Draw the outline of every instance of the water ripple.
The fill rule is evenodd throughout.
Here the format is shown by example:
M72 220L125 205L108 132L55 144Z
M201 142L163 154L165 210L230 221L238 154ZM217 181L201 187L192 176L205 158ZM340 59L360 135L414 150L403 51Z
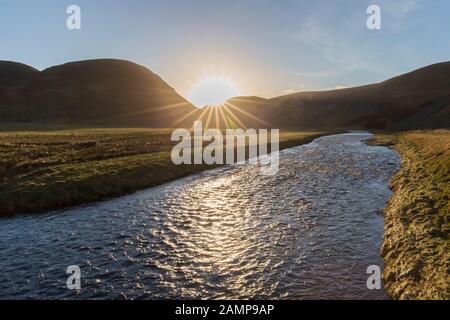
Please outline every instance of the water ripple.
M280 152L280 172L274 177L260 175L258 165L240 165L224 167L114 200L39 216L23 216L0 220L0 298L99 298L122 299L191 298L271 298L294 299L329 298L386 299L384 291L371 291L366 288L366 268L373 264L381 265L379 251L383 229L382 209L390 195L387 182L399 166L399 156L385 147L370 147L361 142L371 136L365 132L320 137L310 144ZM78 293L66 289L66 267L74 264L82 269L82 288Z

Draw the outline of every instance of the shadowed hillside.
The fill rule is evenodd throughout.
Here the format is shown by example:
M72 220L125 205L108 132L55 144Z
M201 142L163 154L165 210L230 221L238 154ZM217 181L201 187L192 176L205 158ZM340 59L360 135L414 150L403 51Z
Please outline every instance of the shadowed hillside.
M179 95L159 77L146 68L127 61L104 59L69 63L53 67L40 72L26 66L10 62L1 62L0 67L0 104L0 118L2 122L47 122L91 124L105 125L109 124L120 125L165 127L196 108Z
M146 68L128 61L105 59L69 63L53 67L40 72L28 66L12 62L0 62L0 122L56 123L61 124L102 126L191 127L195 119L201 119L207 127L272 127L281 128L292 127L308 129L313 128L414 129L437 128L448 128L450 124L450 62L436 64L375 84L339 90L296 93L271 99L255 97L239 97L231 99L221 107L196 108L177 93L159 77Z
M5 61L0 61L0 89L6 87L10 87L23 84L27 81L31 80L35 76L40 73L39 71L29 66L20 63Z
M302 92L267 100L251 97L240 97L229 100L230 104L244 110L276 127L293 126L308 128L333 127L362 128L369 128L382 129L387 128L398 129L421 128L444 128L450 126L450 62L445 62L426 67L401 76L396 77L381 83L345 89L319 92ZM252 125L261 126L261 123L255 120L248 119Z

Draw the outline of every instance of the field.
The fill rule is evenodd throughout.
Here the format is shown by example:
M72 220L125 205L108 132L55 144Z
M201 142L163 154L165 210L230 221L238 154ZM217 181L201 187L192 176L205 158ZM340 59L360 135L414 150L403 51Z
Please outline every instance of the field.
M450 299L449 277L450 243L450 130L436 130L434 131L418 131L390 134L378 134L373 143L378 144L390 145L400 153L402 160L402 166L400 171L393 179L391 183L394 194L385 210L385 230L384 241L381 252L385 262L384 280L385 286L392 297L398 299Z
M174 165L171 160L170 153L174 143L170 141L171 129L132 129L128 128L102 129L97 128L79 129L62 129L62 127L34 126L2 126L0 135L0 216L8 216L18 213L30 213L46 211L122 195L141 189L158 185L212 167L207 165ZM326 132L308 131L309 132L287 131L280 134L280 148L287 148L309 142Z

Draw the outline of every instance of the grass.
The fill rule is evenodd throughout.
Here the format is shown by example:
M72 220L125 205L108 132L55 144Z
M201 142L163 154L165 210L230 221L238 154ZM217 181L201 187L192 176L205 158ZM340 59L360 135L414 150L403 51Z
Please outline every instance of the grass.
M30 126L20 127L18 132L14 125L0 127L0 165L0 216L9 216L19 213L30 213L47 211L121 195L157 185L214 167L206 165L174 165L171 160L170 153L174 143L170 141L171 130L167 129L95 128L62 130L62 127L41 126L37 127ZM280 149L311 142L314 138L327 133L315 131L287 131L280 134Z
M376 135L373 143L377 144L390 145L400 153L402 160L402 166L399 172L392 180L391 184L394 193L385 210L385 231L382 253L385 263L384 279L386 288L392 297L398 299L450 299L449 278L450 248L450 204L449 200L450 192L450 130L435 130L433 131L419 131Z

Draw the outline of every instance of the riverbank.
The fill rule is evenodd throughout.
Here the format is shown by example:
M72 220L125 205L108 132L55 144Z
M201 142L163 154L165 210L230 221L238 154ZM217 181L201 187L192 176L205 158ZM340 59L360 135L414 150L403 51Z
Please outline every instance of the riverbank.
M398 154L386 148L367 148L364 141L372 136L367 133L356 133L326 136L312 144L280 153L278 174L271 176L262 175L258 166L246 165L205 172L185 180L168 183L160 187L147 189L128 196L63 210L50 215L23 216L0 220L0 256L8 258L0 260L3 277L0 283L0 299L182 299L285 299L290 300L333 299L352 299L375 300L388 298L384 290L367 290L367 266L383 264L379 252L383 230L383 217L379 213L391 196L387 183L398 169ZM79 266L83 274L81 291L67 290L64 269L73 264Z
M206 165L174 165L171 160L170 153L174 143L170 141L171 129L131 129L127 128L109 129L76 129L44 131L42 127L35 131L15 131L8 129L0 133L0 216L9 216L19 213L43 212L123 195L142 189L159 185L198 172L215 167ZM320 136L330 134L330 132L309 131L281 131L280 136L280 150L308 143Z
M402 161L401 169L394 177L391 182L393 195L385 209L385 217L384 240L381 251L385 266L383 277L386 290L395 299L450 299L448 264L450 260L450 204L449 200L450 190L450 130L436 130L393 133L389 134L385 133L377 134L371 144L388 145L400 153Z

